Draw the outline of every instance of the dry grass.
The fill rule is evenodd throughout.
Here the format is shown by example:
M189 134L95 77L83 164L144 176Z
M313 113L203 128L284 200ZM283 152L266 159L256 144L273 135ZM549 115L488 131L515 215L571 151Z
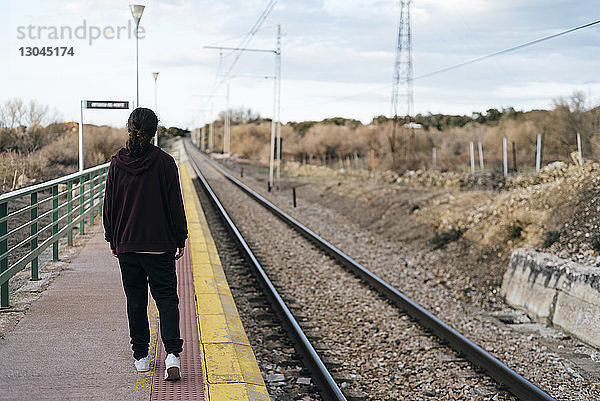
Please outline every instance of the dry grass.
M504 117L489 123L483 124L473 121L461 127L447 128L442 131L435 128L410 130L401 126L396 128L395 153L391 152L393 122L380 120L364 126L353 120L331 119L316 123L292 123L282 126L282 134L285 160L317 165L340 166L349 159L362 161L353 165L368 167L371 149L375 151L377 168L399 171L434 168L432 150L436 147L437 157L436 168L442 171L468 171L470 167L470 142L474 143L476 168L479 169L478 143L482 143L485 171L501 172L503 164L503 138L507 137L509 170L513 170L515 161L518 169L522 171L532 171L535 166L537 134L543 134L543 163L571 160L571 154L577 150L577 132L581 134L584 160L597 160L600 156L600 107L590 109L583 106L585 102L581 94L576 93L570 98L556 100L553 110L537 110ZM232 153L262 162L267 162L270 137L270 122L241 123L232 127ZM222 146L222 124L219 120L215 124L216 150ZM515 151L513 156L513 142Z
M75 172L78 168L77 126L59 134L55 140L38 150L30 152L17 151L11 150L0 153L0 183L3 193L26 185L51 179ZM113 153L125 144L127 134L125 130L104 126L85 125L84 130L84 144L85 164L86 168L107 162Z

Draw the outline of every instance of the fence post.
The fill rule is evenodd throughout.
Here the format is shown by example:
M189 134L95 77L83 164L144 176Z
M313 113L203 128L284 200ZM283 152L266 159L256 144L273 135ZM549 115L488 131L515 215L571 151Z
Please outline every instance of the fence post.
M30 250L33 251L37 248L38 244L38 236L37 238L38 228L37 220L38 214L38 207L33 205L37 205L38 199L38 192L33 192L30 196L30 204L32 207L30 211L30 219L31 223L30 230L30 235L32 238L30 241ZM31 280L34 281L39 280L38 263L38 256L31 260Z
M541 168L541 156L542 140L542 136L541 134L537 134L536 159L536 172L539 172Z
M469 146L470 154L470 160L471 172L474 176L475 172L475 160L474 147L474 143L472 142L471 141Z
M67 224L70 225L73 219L72 214L73 205L72 204L72 197L73 199L72 193L73 181L69 180L67 183ZM68 246L73 246L73 228L69 228L67 232L67 238Z
M481 172L484 172L485 170L484 166L483 149L482 144L483 143L479 142L478 143L479 162L480 166Z
M517 162L516 149L516 145L514 141L512 141L513 162L513 164L515 174L518 170Z
M581 137L579 133L577 133L577 137L578 155L578 161L580 166L583 166L583 161L582 146Z
M507 139L505 136L503 139L503 174L505 178L508 174L508 164L507 145Z
M52 210L53 208L52 219L53 223L52 230L52 235L58 234L58 222L57 224L58 216L58 206L59 202L58 197L58 185L54 185L52 188L52 194L53 198L52 203ZM56 261L58 260L58 238L53 243L53 260Z
M375 153L374 149L371 149L371 172L374 172L375 170Z
M84 201L85 183L85 179L83 175L80 178L80 191L79 204L80 226L80 234L84 234L85 232L85 223L83 218L84 208Z
M90 202L89 209L90 209L89 224L92 225L94 224L94 209L95 201L94 196L95 192L96 180L95 172L90 172L89 176L90 178L90 199L89 197Z
M293 206L295 209L297 205L296 192L296 187L293 187Z
M8 280L0 286L0 309L5 309L10 308L9 301L9 289ZM0 203L0 218L5 218L8 213L7 202ZM8 257L4 257L0 262L0 274L8 269ZM0 236L4 236L7 232L7 220L0 222ZM0 254L6 253L8 249L7 246L7 239L3 239L5 240L0 241Z

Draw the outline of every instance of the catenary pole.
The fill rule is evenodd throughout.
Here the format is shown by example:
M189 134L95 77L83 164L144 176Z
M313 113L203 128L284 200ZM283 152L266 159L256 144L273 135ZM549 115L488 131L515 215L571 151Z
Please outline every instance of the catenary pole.
M273 186L274 168L274 162L275 140L275 134L276 128L275 124L277 109L277 103L276 99L277 95L277 69L275 65L274 93L273 100L273 115L271 123L270 147L269 170L269 174L268 191L270 192Z
M256 52L271 53L275 54L274 80L273 97L273 112L271 124L271 136L270 141L271 147L269 161L269 168L268 191L270 191L274 185L275 153L275 142L278 130L278 128L280 133L280 128L277 124L280 112L280 106L278 100L278 93L280 93L280 58L277 56L280 56L280 25L278 25L278 37L277 41L278 45L276 49L254 49L243 47L204 46L204 48L215 49L219 49L221 56L223 50L230 50L242 52ZM224 76L220 83L216 85L217 89L225 80L232 78L228 72ZM222 57L220 57L219 68L219 72L221 68L221 61ZM217 73L218 78L221 73ZM212 94L210 98L215 97ZM210 139L209 141L209 148L210 146Z
M280 174L282 153L281 132L281 118L280 114L281 110L281 26L279 23L277 26L277 39L276 60L276 64L277 72L276 70L277 100L277 119L276 123L277 145L277 171L276 175L277 179L276 184L277 190L279 190L280 182Z
M214 134L213 117L214 107L212 103L211 102L210 114L210 118L209 131L208 146L208 150L210 154L213 151L214 145Z
M230 91L230 87L229 82L226 87L226 107L224 119L224 143L223 150L224 154L230 154L230 145L231 141L230 132L230 112L229 107L230 109L229 101Z

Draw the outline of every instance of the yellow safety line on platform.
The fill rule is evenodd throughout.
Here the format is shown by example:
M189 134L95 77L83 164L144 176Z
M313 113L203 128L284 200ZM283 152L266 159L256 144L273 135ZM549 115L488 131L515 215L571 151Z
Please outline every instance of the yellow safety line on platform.
M182 187L184 196L189 235L189 242L196 299L199 334L202 356L206 399L214 401L234 400L239 401L270 401L264 381L243 327L223 270L219 257L202 208L186 165L181 164L180 168Z

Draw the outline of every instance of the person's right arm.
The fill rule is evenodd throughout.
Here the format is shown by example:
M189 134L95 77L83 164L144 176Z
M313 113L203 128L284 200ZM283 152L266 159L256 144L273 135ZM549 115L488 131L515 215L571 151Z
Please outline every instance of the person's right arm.
M115 252L115 248L113 242L111 221L113 210L112 206L113 188L112 181L113 183L114 168L112 162L109 168L105 184L105 190L103 202L103 224L105 232L105 239L110 245L112 253L116 256Z
M185 246L185 242L188 236L187 224L179 177L177 165L173 159L171 159L172 161L170 169L170 176L168 192L170 208L171 210L171 217L174 225L176 238L176 244L178 251L176 255L176 259L179 259L183 254Z

